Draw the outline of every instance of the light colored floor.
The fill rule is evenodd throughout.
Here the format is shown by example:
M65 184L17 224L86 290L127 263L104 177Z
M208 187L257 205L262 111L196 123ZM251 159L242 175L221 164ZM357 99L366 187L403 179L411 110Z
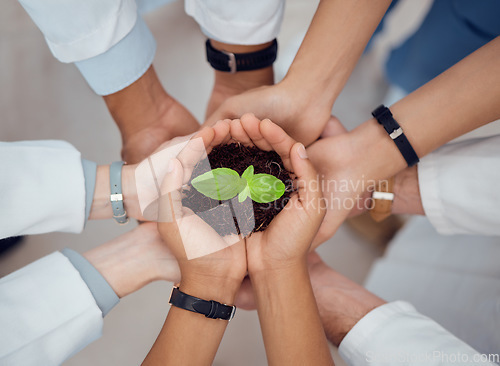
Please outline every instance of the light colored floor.
M41 34L18 3L14 1L0 2L0 140L7 141L39 139L64 139L75 145L86 158L102 164L119 159L120 141L119 133L100 98L94 95L73 65L61 64L52 57ZM155 63L156 69L167 90L188 107L198 119L202 119L213 80L212 72L205 60L204 51L204 38L195 22L183 13L183 2L176 2L145 17L159 43ZM155 339L169 308L168 299L171 283L155 283L126 298L106 317L103 337L67 361L65 365L136 365L141 362ZM82 252L122 233L131 227L119 227L110 221L89 223L81 235L57 233L28 237L22 245L0 258L0 277L5 275L53 251L68 247ZM237 317L229 326L215 361L214 365L266 365L266 360L256 313L239 311ZM373 82L377 77L377 67L365 59L355 71L345 90L336 103L334 111L350 128L368 118L370 109L381 100L385 90L382 84ZM347 228L342 227L333 239L323 245L319 251L328 264L358 282L362 282L375 258L381 255L380 250L358 239ZM315 10L316 1L289 0L280 39L280 57L277 66L277 75L283 75ZM9 173L0 170L0 175Z

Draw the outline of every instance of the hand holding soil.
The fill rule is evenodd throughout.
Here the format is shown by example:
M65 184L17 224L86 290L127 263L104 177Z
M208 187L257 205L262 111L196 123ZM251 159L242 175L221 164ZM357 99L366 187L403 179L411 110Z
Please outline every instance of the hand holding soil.
M260 121L250 113L240 119L219 121L213 128L205 128L197 135L202 138L207 157L195 143L188 143L175 159L171 161L172 167L162 185L162 198L159 229L162 236L178 259L181 269L196 266L196 262L206 262L195 269L197 273L217 273L219 265L237 273L236 277L246 274L246 255L252 270L273 268L304 260L324 214L321 208L321 198L315 170L307 158L303 145L296 142L279 127L269 120ZM253 175L266 174L281 182L285 186L282 195L274 201L265 203L256 202L249 194L240 202L242 189L232 192L233 198L222 201L208 197L193 187L193 180L215 169L232 169L237 178L242 180L251 165ZM240 247L246 245L247 252L242 254Z

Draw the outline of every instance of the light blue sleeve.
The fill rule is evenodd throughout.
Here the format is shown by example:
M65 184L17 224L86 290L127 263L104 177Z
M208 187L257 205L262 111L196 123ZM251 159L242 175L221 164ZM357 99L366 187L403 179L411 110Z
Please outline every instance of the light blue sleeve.
M141 16L138 16L136 23L128 35L107 51L97 56L81 61L75 62L75 64L86 80L91 88L99 95L108 95L121 90L133 83L145 73L152 63L156 49L156 43L154 38Z

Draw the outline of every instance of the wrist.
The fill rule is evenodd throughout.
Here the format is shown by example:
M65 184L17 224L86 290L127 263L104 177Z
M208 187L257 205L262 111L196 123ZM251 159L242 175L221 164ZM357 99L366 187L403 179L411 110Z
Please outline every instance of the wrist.
M206 300L214 300L229 305L233 304L238 290L242 281L234 278L212 277L206 277L187 274L186 276L181 270L181 281L178 288L184 293Z
M122 168L122 188L124 204L124 208L128 216L137 219L141 219L142 217L138 201L138 197L135 176L135 170L137 166L136 164L132 165L124 165Z
M213 93L217 93L222 94L227 97L233 96L261 86L272 85L274 84L274 74L273 67L271 66L266 68L256 70L230 73L214 70L215 77Z
M418 179L418 170L417 166L413 166L413 167L405 169L399 173L394 178L394 199L392 207L392 212L395 214L412 214L425 215L421 198Z
M112 209L110 201L110 184L109 165L99 165L97 168L96 177L96 181L93 198L89 219L89 220L110 219L113 215Z
M371 293L361 286L344 277L330 268L323 264L321 268L313 269L316 273L311 272L312 281L314 294L316 299L321 320L327 337L337 348L345 337L358 322L372 310L386 303L387 302Z
M232 95L238 94L247 90L266 85L272 85L274 82L273 66L263 68L249 71L243 71L232 73L219 71L215 70L215 78L214 91L227 92L232 93ZM222 43L214 40L210 40L212 47L217 50L237 54L253 53L267 48L272 45L273 41L255 45L238 45Z
M259 312L273 312L277 315L282 312L282 308L286 304L290 304L290 301L297 296L297 290L305 291L309 291L312 297L311 283L306 263L304 263L289 267L278 269L253 272L249 274L258 308Z
M91 210L89 217L90 220L109 219L113 217L113 211L110 200L110 180L109 165L101 165L97 167L96 182ZM142 218L138 202L136 185L135 182L135 169L136 165L124 165L122 168L122 189L124 208L128 216L138 219Z
M274 73L272 65L261 69L246 71L241 71L232 73L214 70L215 77L213 90L207 107L206 114L207 117L211 116L224 101L231 97L242 93L251 89L274 84ZM264 43L266 44L247 46L226 44L211 40L211 46L217 50L234 53L249 53L258 51L266 48L270 46L272 42Z
M173 99L167 94L160 82L152 65L139 79L132 84L116 93L109 95L103 97L110 113L117 124L122 135L122 139L125 141L139 131L152 125L158 122Z
M291 276L294 277L297 273L302 275L307 274L307 262L306 258L302 258L294 260L280 261L270 262L272 261L255 260L251 259L249 255L248 262L248 272L253 284L263 283L267 284L271 284L285 280Z
M380 124L373 118L372 118L346 134L350 142L351 148L354 153L354 160L350 164L357 170L358 174L367 186L376 181L389 178L393 176L407 166L406 162L395 144Z
M321 70L317 70L318 73L306 67L302 67L297 64L297 60L294 60L287 73L283 79L279 84L283 85L287 90L293 91L295 102L301 103L305 106L315 105L328 111L328 115L330 115L335 101L340 93L341 89L336 88L334 83L330 79L325 77Z
M295 108L296 112L300 113L311 108L323 110L326 115L330 116L337 95L334 96L325 92L314 81L309 78L309 75L302 75L302 73L292 74L290 72L276 85Z
M135 228L134 230L110 241L83 254L86 259L99 271L120 298L138 290L147 284L157 279L158 275L152 262L148 260L147 253L143 245L136 244L141 240L141 244L148 240L141 234L139 234Z

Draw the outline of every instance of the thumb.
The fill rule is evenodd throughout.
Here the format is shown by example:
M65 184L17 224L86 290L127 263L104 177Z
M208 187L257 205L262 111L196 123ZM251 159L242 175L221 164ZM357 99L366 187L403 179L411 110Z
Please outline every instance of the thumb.
M319 201L322 196L319 185L319 178L315 168L309 159L305 148L302 143L295 143L292 147L290 154L290 158L293 171L296 176L295 187L298 192L299 200L304 204L313 205L309 207L319 207Z

